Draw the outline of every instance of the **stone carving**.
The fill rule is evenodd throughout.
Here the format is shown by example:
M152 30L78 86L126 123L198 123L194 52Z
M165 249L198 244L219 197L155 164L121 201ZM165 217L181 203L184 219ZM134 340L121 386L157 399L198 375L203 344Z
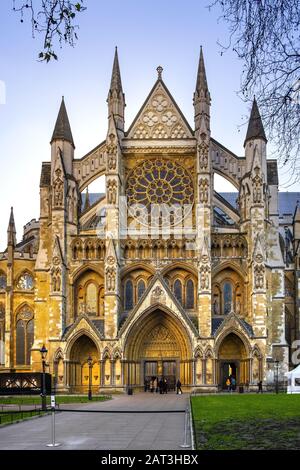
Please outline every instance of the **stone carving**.
M116 268L113 266L106 268L106 287L108 292L114 292L116 289Z
M208 290L210 285L209 278L210 273L210 269L208 265L204 265L200 267L200 286L201 290Z
M56 177L53 184L53 201L54 207L61 207L63 204L63 191L64 187L63 186L63 182L61 178L61 170L58 168L55 172Z
M24 305L19 311L17 317L17 321L19 320L23 320L28 321L32 319L33 317L33 313L31 309L26 305Z
M57 268L53 268L51 274L52 287L52 291L56 293L61 291L61 270L58 266Z
M110 134L109 137L109 141L107 145L107 153L108 157L107 162L109 171L110 170L114 170L116 169L117 161L117 151L116 138L114 134Z
M219 304L219 298L217 298L214 300L213 307L213 312L215 315L219 315L220 311Z
M168 101L164 95L162 94L158 94L153 97L152 104L153 108L157 111L160 112L166 109L168 105Z
M162 290L160 286L156 286L151 293L151 303L165 303L165 294L163 290Z
M255 167L255 175L252 179L253 189L253 202L256 203L261 203L262 201L262 187L263 181L261 177L259 175L259 168L257 167Z
M203 139L199 144L198 146L199 164L200 169L204 170L207 169L208 165L209 150L209 146L207 144Z
M199 201L204 204L208 202L208 180L205 178L200 178L199 183Z
M114 180L108 180L107 183L107 196L108 204L116 204L117 200L117 182Z
M133 128L129 133L128 137L136 139L157 139L184 138L191 137L191 133L182 116L178 111L175 103L168 95L163 86L162 83L158 83L155 90L144 107Z
M264 275L265 269L263 265L261 264L256 264L254 268L254 281L255 289L263 289L264 287Z

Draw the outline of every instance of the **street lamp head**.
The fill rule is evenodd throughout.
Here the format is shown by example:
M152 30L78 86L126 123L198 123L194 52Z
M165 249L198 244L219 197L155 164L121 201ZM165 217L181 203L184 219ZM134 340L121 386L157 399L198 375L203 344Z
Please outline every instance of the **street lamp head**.
M43 344L42 348L40 350L41 356L43 360L46 358L48 351L44 344Z

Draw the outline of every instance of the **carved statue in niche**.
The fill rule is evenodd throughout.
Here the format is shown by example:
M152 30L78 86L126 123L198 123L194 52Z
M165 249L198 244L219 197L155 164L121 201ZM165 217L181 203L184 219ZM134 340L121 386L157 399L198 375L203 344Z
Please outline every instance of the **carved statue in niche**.
M207 169L208 165L209 146L207 144L204 139L205 137L205 133L203 139L201 134L202 142L198 145L199 159L199 165L201 169Z
M52 291L55 292L60 292L61 290L61 272L60 268L57 268L52 270Z
M116 288L116 271L115 267L108 267L106 271L106 283L107 291L110 292L114 292Z
M207 203L208 201L208 180L205 178L201 178L199 181L199 199L201 203Z
M200 269L200 286L201 290L208 290L209 288L209 267L207 266L202 266Z
M55 171L56 177L53 184L53 202L55 207L61 207L63 203L63 182L61 178L61 171L59 168Z
M219 299L220 298L216 297L213 304L213 312L215 315L219 315L220 311L219 303Z
M116 204L117 198L117 184L115 180L108 180L107 185L107 196L108 204Z
M264 287L264 267L261 263L261 265L256 265L254 269L254 280L255 288L258 289L263 289Z
M262 201L262 179L259 175L259 167L255 167L255 175L252 180L253 186L253 202L256 203L261 203Z
M108 169L110 170L114 170L116 169L117 157L117 146L115 142L116 138L114 134L111 133L109 136L109 142L107 145L108 165Z

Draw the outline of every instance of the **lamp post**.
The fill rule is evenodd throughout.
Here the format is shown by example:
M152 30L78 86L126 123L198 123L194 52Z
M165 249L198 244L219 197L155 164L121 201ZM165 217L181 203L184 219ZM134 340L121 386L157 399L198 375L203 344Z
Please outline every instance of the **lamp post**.
M93 361L91 356L89 354L87 361L89 368L89 379L88 396L88 400L92 400L92 363Z
M46 389L45 376L46 362L46 358L48 351L46 348L44 344L40 350L42 362L42 391L41 395L42 399L42 410L45 411L47 410L46 395Z

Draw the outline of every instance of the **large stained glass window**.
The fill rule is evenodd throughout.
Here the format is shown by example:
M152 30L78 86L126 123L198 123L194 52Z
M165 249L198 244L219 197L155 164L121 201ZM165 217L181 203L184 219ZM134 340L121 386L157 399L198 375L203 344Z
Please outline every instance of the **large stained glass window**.
M186 169L182 166L175 162L157 158L149 159L136 166L129 175L127 182L126 194L129 208L134 205L138 204L143 206L147 210L143 211L139 211L139 221L142 223L148 223L148 213L152 210L151 221L155 216L155 206L159 205L163 214L158 217L158 223L163 219L168 217L169 223L172 224L179 220L182 216L182 206L188 207L193 204L194 198L193 184L191 177ZM170 214L169 207L172 206L172 210L175 214Z
M223 290L223 312L225 315L230 313L232 309L233 305L232 304L232 286L231 282L228 281L224 283Z
M133 284L131 280L127 280L125 286L125 310L131 310L133 307L134 302L133 295Z

